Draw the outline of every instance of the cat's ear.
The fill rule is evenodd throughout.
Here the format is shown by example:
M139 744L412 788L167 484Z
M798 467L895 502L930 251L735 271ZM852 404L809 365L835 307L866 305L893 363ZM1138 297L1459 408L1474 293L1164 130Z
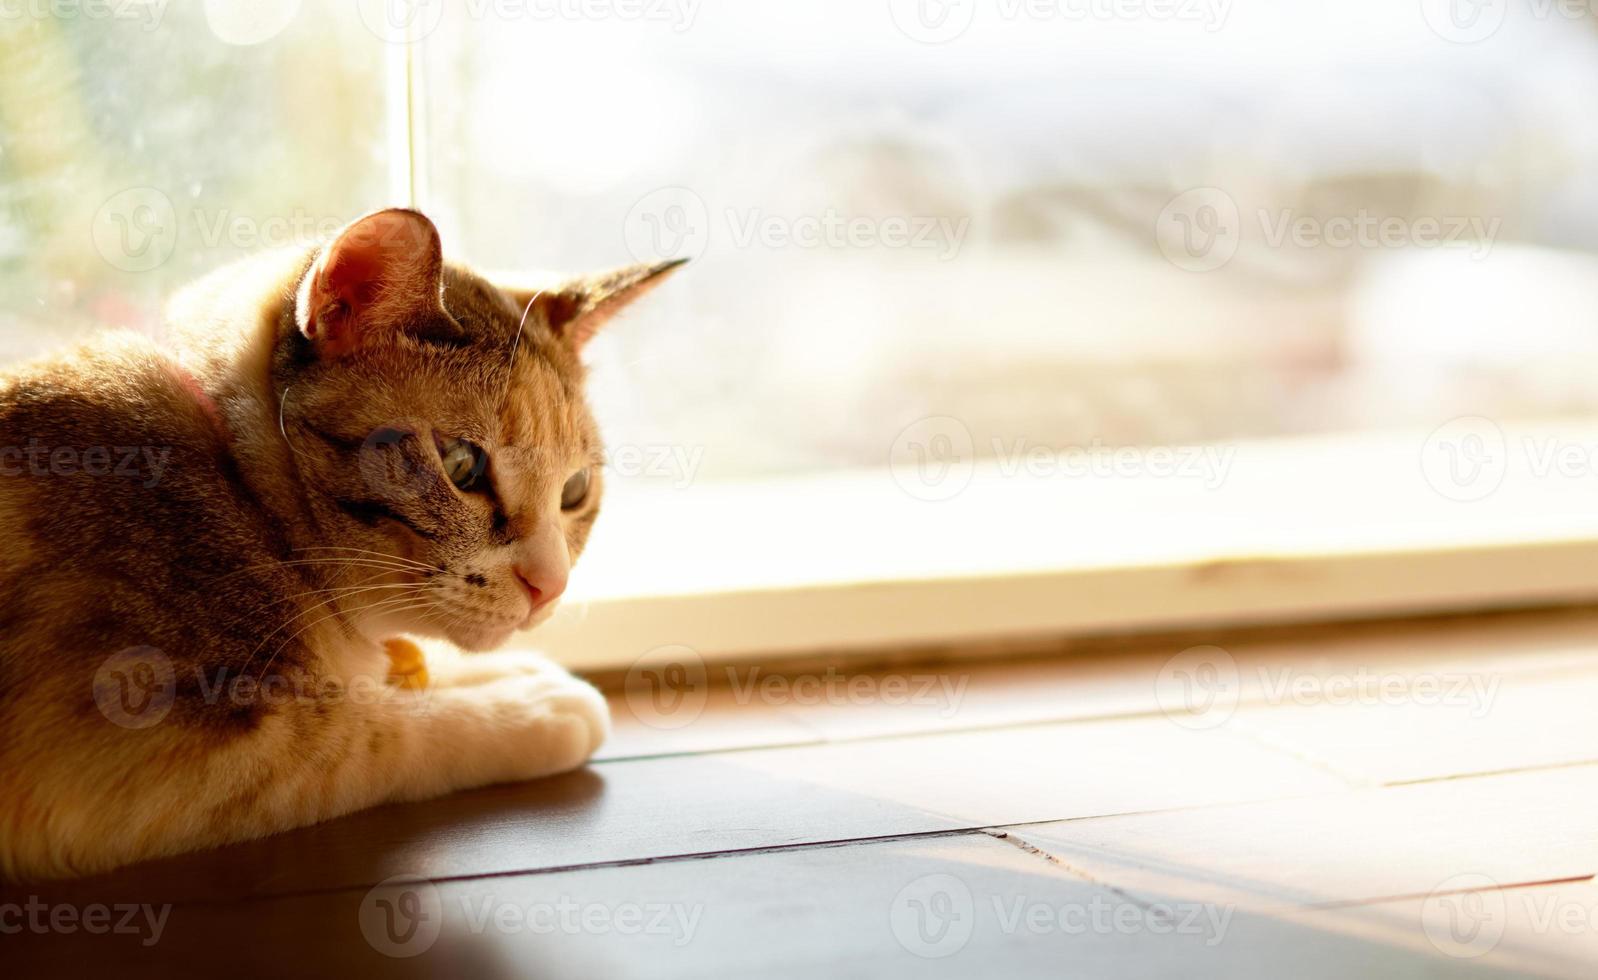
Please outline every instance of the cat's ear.
M548 325L557 337L579 352L611 318L658 285L672 272L685 263L685 258L658 263L634 265L598 274L559 281L543 287L526 282L500 286L517 307L524 309L532 302L534 315Z
M372 213L350 224L319 253L299 290L297 313L299 328L324 356L335 357L350 353L388 332L407 331L424 334L452 328L453 323L442 306L443 257L439 235L433 223L421 213L403 209L390 209Z

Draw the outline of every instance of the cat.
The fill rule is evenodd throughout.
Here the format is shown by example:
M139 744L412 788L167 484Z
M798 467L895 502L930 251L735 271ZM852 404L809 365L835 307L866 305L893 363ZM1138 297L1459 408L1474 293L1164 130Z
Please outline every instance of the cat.
M216 272L173 299L166 316L171 342L113 335L71 355L20 368L0 382L0 878L77 877L152 858L261 837L373 806L562 772L582 766L609 732L607 705L597 690L536 654L492 650L551 615L590 533L602 495L599 435L584 396L583 350L597 330L681 263L643 265L549 284L495 283L444 259L437 227L419 212L394 208L363 216L318 248L268 254ZM432 669L426 688L391 682L387 644L405 634L443 639L471 655Z

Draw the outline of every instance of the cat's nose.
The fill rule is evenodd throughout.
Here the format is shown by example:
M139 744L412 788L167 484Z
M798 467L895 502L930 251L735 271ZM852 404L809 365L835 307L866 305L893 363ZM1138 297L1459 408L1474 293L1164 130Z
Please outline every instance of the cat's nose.
M533 610L537 611L560 597L567 586L567 569L557 569L534 564L519 564L513 568L517 577L528 591Z
M537 610L559 598L566 589L570 565L570 559L564 535L558 531L551 533L547 531L533 536L527 550L513 566L514 573L528 591L533 610Z

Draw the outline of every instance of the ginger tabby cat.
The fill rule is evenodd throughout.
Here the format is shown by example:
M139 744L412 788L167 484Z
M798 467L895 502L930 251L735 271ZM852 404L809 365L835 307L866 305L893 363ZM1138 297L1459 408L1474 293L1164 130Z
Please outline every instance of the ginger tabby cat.
M264 256L214 274L175 300L169 313L170 345L118 335L66 357L24 367L0 381L0 762L0 878L62 877L270 834L386 802L424 799L467 787L539 777L580 767L608 733L607 705L593 688L535 654L490 651L421 667L403 634L441 638L466 651L489 651L550 616L593 524L601 496L599 436L585 401L581 349L609 317L657 283L676 263L635 267L537 290L496 285L444 259L435 226L415 211L384 210L358 220L320 249Z

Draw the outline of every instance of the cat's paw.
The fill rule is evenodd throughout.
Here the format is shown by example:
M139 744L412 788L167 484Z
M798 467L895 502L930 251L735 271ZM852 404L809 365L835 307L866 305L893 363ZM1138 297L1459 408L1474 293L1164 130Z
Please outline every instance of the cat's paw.
M512 712L518 722L514 725L518 768L524 778L534 778L568 771L581 767L605 741L610 731L610 711L604 696L591 685L550 663L549 669L533 674L509 677L494 681L478 689Z
M465 687L486 684L513 677L532 675L568 675L564 668L545 657L530 651L514 650L472 654L441 650L430 652L428 660L432 685L443 687Z

